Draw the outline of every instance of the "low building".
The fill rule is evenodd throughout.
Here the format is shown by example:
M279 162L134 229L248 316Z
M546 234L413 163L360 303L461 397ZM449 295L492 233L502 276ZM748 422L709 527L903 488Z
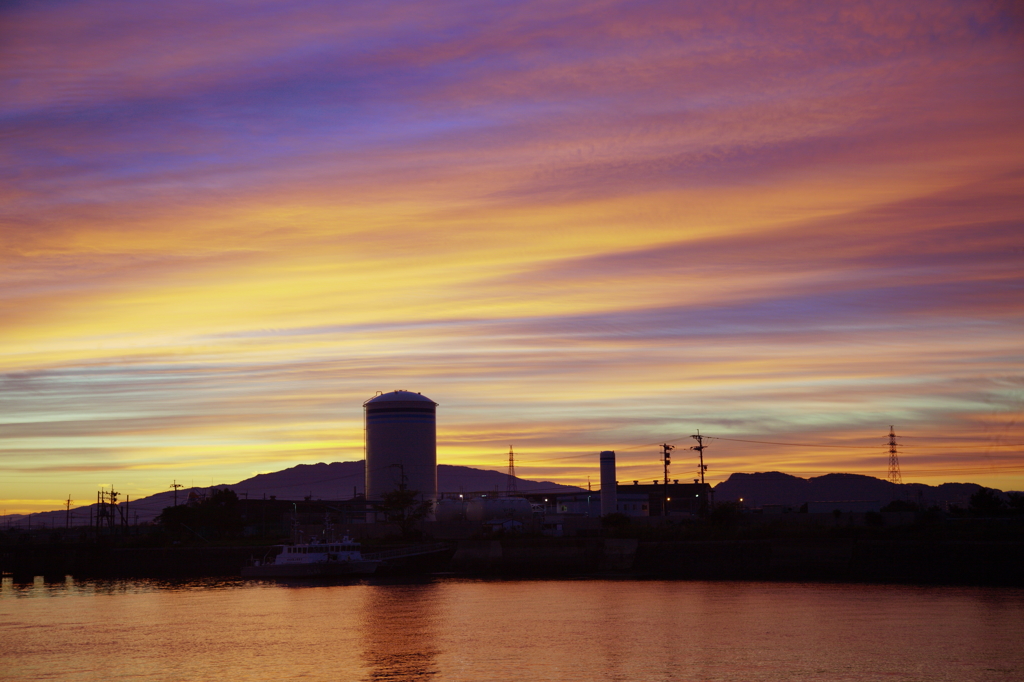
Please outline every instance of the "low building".
M653 481L649 485L636 480L629 484L618 483L617 490L619 500L634 496L645 496L648 501L648 513L643 515L656 516L699 516L705 514L713 502L711 486L707 484L695 483L680 483L676 480L666 485L661 481Z
M642 484L638 481L631 484L617 484L617 494L616 511L631 517L667 516L672 517L694 517L702 515L708 511L712 493L710 484L687 484L675 482L666 485L662 483ZM554 512L561 515L580 516L594 518L600 517L601 511L600 493L596 491L557 496Z
M599 492L587 492L567 495L559 495L557 498L555 513L562 516L579 516L595 518L600 517L601 507Z
M616 512L631 517L646 517L650 515L649 502L649 496L645 493L617 493Z

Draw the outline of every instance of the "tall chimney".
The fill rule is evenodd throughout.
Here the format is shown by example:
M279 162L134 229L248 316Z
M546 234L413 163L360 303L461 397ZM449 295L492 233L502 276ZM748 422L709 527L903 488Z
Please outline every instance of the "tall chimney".
M601 515L604 516L617 512L617 487L615 463L615 451L602 451L600 454L600 477Z

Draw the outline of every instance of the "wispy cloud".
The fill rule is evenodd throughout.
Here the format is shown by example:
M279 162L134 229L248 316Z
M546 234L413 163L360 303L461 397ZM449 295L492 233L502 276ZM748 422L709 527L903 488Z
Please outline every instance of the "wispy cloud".
M94 491L80 473L108 471L110 481L151 493L190 473L221 482L305 461L362 457L361 402L378 390L416 389L439 401L441 462L501 465L502 451L513 442L532 477L579 483L598 449L620 448L623 471L640 479L656 464L647 445L695 432L782 442L873 445L890 424L922 436L950 432L989 447L983 458L938 439L905 453L924 481L964 476L1005 488L1024 488L1024 472L1013 468L1021 433L1024 143L1024 16L1006 2L816 3L468 3L187 2L159 7L109 0L86 3L14 3L0 13L0 458L0 497L52 499L54 485L87 499ZM883 471L883 450L775 446L714 440L714 476L754 469Z

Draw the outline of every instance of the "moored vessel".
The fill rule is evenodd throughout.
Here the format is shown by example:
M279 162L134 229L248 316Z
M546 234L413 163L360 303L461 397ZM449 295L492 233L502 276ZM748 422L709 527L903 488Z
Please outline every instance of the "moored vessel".
M355 575L368 575L374 573L382 560L364 558L359 543L346 536L339 541L321 541L314 539L307 543L274 546L263 560L254 561L251 566L242 567L242 576L247 578L266 577L309 577Z

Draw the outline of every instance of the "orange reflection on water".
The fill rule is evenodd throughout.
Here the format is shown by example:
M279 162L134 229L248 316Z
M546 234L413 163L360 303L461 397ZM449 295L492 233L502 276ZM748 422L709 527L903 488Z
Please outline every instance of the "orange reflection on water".
M154 581L74 582L16 584L5 578L0 589L0 679L111 680L381 680L549 680L589 682L638 680L779 681L795 680L1012 680L1024 673L1024 589L777 583L600 580L516 581L437 580L416 584L274 584L236 580L163 583Z
M444 614L447 605L440 584L427 584L412 586L376 586L367 588L357 615L361 633L361 660L365 663L369 680L415 680L428 679L439 672L437 659L442 650L438 641L442 624L451 622Z

